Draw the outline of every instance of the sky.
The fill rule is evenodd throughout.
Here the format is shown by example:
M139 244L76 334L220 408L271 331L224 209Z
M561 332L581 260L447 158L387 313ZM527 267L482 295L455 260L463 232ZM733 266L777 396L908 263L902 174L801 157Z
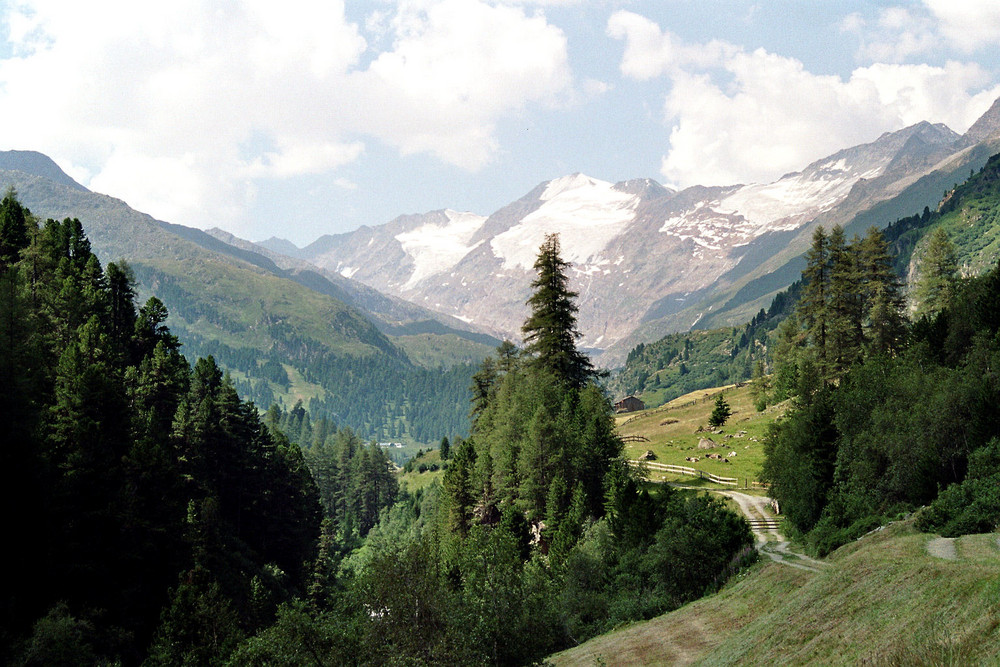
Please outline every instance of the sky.
M610 182L646 177L674 187L769 182L838 150L927 119L963 133L1000 95L1000 4L994 0L915 0L910 2L683 0L179 0L155 3L120 0L0 0L0 148L43 151L79 182L163 220L201 228L219 227L252 241L277 236L304 246L320 236L387 222L396 216L448 208L486 215L523 196L543 181L578 172Z

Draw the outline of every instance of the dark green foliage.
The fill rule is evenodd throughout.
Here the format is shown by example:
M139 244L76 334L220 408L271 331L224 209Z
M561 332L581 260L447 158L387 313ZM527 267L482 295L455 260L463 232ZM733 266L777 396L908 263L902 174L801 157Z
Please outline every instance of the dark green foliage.
M899 280L892 271L887 242L881 232L872 226L863 239L856 237L847 243L841 228L836 225L827 237L822 227L816 229L804 272L802 298L796 310L794 319L789 319L782 330L776 360L779 377L775 378L775 400L810 389L814 384L812 377L801 377L808 365L822 382L835 381L867 354L896 352L906 331Z
M713 410L709 418L709 425L714 428L718 428L724 425L732 413L730 406L725 400L724 396L720 393L717 397Z
M366 444L349 428L336 429L324 418L311 422L308 412L299 403L290 411L285 411L273 404L265 416L265 422L276 438L286 437L303 446L304 461L316 485L325 516L331 523L331 530L340 545L346 546L365 536L377 522L381 511L395 502L398 494L398 483L384 450L373 443Z
M834 411L833 397L830 390L824 389L815 394L811 400L799 406L782 423L773 425L764 442L765 458L760 477L771 484L771 495L777 500L783 512L799 530L808 530L818 521L826 501L826 497L833 483L834 467L837 453L836 446L837 430L833 423Z
M641 540L625 539L612 528L614 523L599 522L590 528L566 560L565 579L560 595L569 635L579 640L607 631L623 622L653 617L701 596L721 583L731 568L738 568L740 563L752 560L752 536L745 521L723 507L720 502L705 495L685 497L668 493L656 501L646 497L642 502L651 505L656 517L650 531L644 533Z
M787 290L776 295L768 309L759 311L746 325L740 327L693 331L668 335L656 342L639 345L629 353L625 367L610 380L610 387L616 396L641 395L647 406L655 406L692 391L750 380L758 364L769 373L773 369L772 352L777 345L778 328L794 309L802 284L797 281Z
M952 303L932 320L923 317L912 330L908 347L894 356L875 355L851 368L836 386L824 388L805 399L768 436L764 474L772 483L772 492L788 516L818 553L826 552L907 511L930 504L918 525L953 535L976 530L992 530L997 518L996 438L1000 435L1000 418L995 407L1000 399L1000 379L994 371L1000 364L1000 315L1000 268L986 275L958 283Z
M34 630L18 663L27 667L48 667L52 666L69 667L73 666L88 667L97 663L96 635L93 625L87 621L74 617L69 611L65 603L59 603L35 623Z
M195 571L190 580L182 581L172 593L169 604L164 610L158 631L145 664L167 667L174 665L224 665L229 655L243 638L236 613L230 601L217 583L209 581L205 572Z
M20 254L29 244L29 226L30 212L17 201L16 194L13 189L9 189L0 203L0 267L5 269L18 261Z
M927 532L936 532L948 538L970 533L980 533L995 532L1000 524L1000 439L995 438L986 445L970 454L968 474L962 482L954 484L945 489L917 519L917 528Z
M6 529L15 572L3 595L0 661L10 662L18 641L27 641L24 661L57 664L70 652L82 661L141 663L159 627L155 658L164 663L221 661L245 632L268 620L279 602L305 583L305 563L313 561L320 514L318 495L298 448L266 431L252 405L241 402L212 359L200 360L193 372L178 351L180 343L163 325L168 313L155 297L136 313L132 272L124 262L102 269L78 220L37 222L12 199L3 203L4 212L26 225L26 243L11 264L0 269L0 343L4 348L0 402L6 411L1 442L4 500L14 511Z
M583 387L594 373L591 363L587 357L576 348L576 340L582 335L576 328L576 313L578 309L574 302L577 294L569 290L567 271L570 265L560 257L560 247L558 234L547 235L534 265L537 275L532 284L534 291L527 303L531 309L531 313L522 328L527 353L533 356L534 362L553 376L575 388Z
M299 667L303 665L312 665L318 667L336 667L361 663L360 640L357 625L350 616L335 612L317 612L300 601L293 601L280 607L274 624L239 646L230 659L229 664L242 667Z

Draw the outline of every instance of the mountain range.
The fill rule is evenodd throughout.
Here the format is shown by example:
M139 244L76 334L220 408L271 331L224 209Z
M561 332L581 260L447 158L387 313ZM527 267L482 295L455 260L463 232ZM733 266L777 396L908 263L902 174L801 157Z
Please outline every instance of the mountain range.
M445 209L421 215L404 215L384 224L321 237L301 250L286 240L273 238L257 246L299 260L472 325L501 338L517 340L525 317L535 254L545 234L559 232L564 258L572 263L571 286L578 293L580 342L603 367L618 366L632 347L675 331L744 323L800 275L803 254L815 226L840 224L850 233L862 233L871 224L881 227L941 200L942 194L1000 149L1000 99L962 136L943 125L923 122L881 136L873 142L844 149L770 183L707 187L696 186L677 191L647 178L610 183L576 173L543 183L521 198L487 216Z
M537 249L546 234L558 231L578 300L581 343L602 367L619 367L632 348L676 331L744 324L799 276L814 227L841 224L850 235L938 205L945 193L1000 150L1000 100L961 136L945 126L923 122L840 151L770 183L673 189L646 178L610 183L576 173L549 181L488 216L445 209L320 238L303 249L277 237L256 245L219 229L204 231L156 220L109 196L87 191L44 155L29 151L0 152L0 184L15 187L22 202L41 218L80 217L102 262L126 258L134 267L142 296L158 294L171 311L170 323L195 353L214 353L260 404L275 398L330 400L332 389L315 377L306 381L316 349L343 359L390 359L408 369L474 365L503 339L519 340ZM390 411L378 417L355 415L364 435L398 433L407 416ZM287 383L259 372L269 360L286 366ZM453 408L452 427L460 426L465 406ZM405 410L408 398L400 396L398 410ZM456 387L468 382L455 376Z

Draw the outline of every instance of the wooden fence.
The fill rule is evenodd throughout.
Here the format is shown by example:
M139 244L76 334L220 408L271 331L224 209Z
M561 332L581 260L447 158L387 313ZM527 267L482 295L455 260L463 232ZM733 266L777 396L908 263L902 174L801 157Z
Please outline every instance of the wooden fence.
M628 464L639 467L644 465L651 470L701 478L720 484L731 486L738 486L738 478L733 478L720 476L690 467L659 463L650 461L642 461L630 460Z

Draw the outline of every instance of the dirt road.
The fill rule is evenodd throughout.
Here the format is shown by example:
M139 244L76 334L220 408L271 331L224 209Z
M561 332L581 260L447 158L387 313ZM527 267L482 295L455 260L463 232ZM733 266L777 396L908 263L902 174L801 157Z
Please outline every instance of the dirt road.
M813 572L819 572L826 564L799 553L790 550L788 542L777 528L767 529L753 528L757 543L758 551L775 561L788 566ZM770 519L775 518L771 510L771 499L766 497L749 495L737 491L721 490L716 492L728 497L735 501L748 519Z

